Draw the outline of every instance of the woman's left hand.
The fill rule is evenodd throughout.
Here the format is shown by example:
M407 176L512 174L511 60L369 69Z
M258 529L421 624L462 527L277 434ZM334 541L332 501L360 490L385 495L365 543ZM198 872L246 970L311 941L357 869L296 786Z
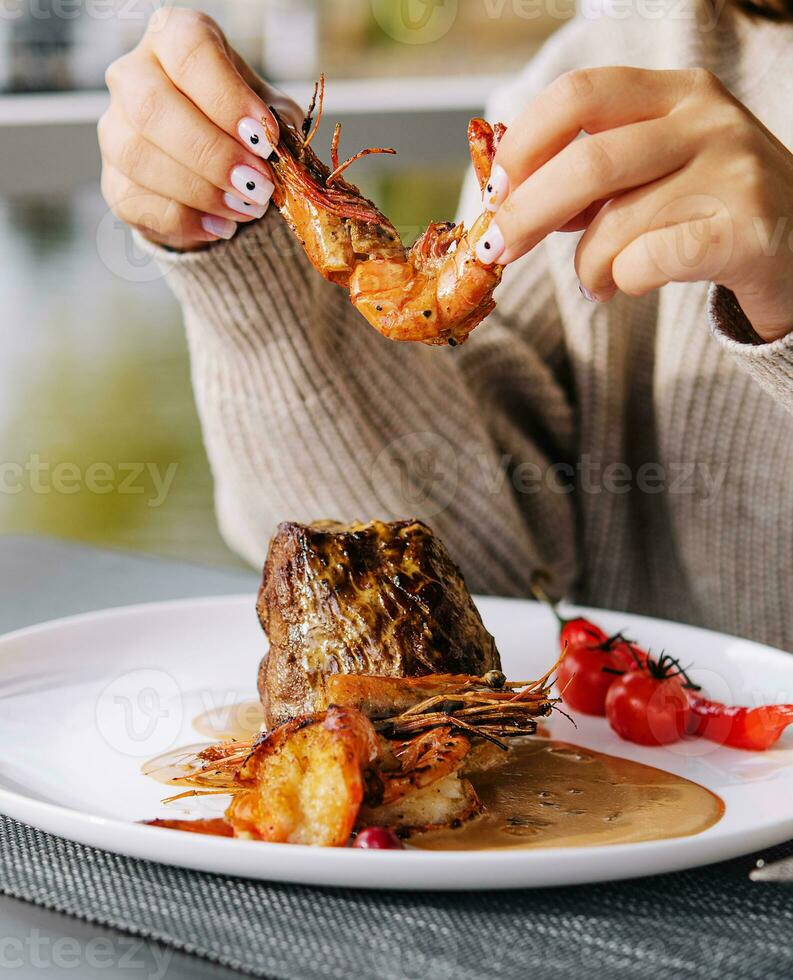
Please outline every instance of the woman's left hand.
M638 297L671 281L716 281L732 290L759 337L770 342L793 331L793 155L709 72L701 70L654 71L616 67L573 71L558 78L513 122L498 148L484 204L497 215L477 251L482 262L508 264L526 253L553 230L584 231L576 251L575 264L583 294L589 299L606 302L618 291Z

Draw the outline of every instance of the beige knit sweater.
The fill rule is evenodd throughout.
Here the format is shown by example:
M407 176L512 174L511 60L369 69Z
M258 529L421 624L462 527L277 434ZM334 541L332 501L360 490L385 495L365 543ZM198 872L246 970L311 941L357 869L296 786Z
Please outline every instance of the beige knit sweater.
M554 235L506 272L497 311L457 350L394 343L380 337L349 304L343 290L325 282L309 267L274 208L263 220L204 252L178 256L159 251L184 310L197 400L214 475L219 522L228 543L253 564L260 564L275 526L282 519L424 517L444 539L476 591L525 596L533 570L541 566L553 573L555 591L587 603L683 620L793 649L793 336L772 344L759 342L727 291L705 284L675 284L641 300L619 297L605 306L587 304L579 294L572 259L576 236ZM698 22L695 10L677 1L660 20L654 3L627 19L624 3L598 19L579 18L559 32L516 82L493 99L488 116L509 122L534 93L565 69L606 63L656 67L708 66L788 146L793 145L793 27L748 21L740 14L724 14L718 27ZM479 194L469 181L461 209L469 219L479 211Z

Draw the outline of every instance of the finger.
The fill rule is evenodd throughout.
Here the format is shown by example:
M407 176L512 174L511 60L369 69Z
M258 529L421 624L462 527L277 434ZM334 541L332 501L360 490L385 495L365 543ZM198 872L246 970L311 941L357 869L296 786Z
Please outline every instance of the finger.
M686 190L687 174L685 170L611 199L593 216L577 245L574 262L579 281L585 296L598 301L609 299L617 288L612 275L612 266L615 259L631 242L650 230L688 220L693 215L684 202L689 198Z
M243 77L233 59L222 31L212 19L200 12L182 8L161 8L153 18L148 35L150 49L169 79L203 114L228 135L238 139L259 157L268 158L279 138L278 123L268 106Z
M205 179L169 157L160 149L135 132L123 116L110 110L99 120L98 133L103 159L137 185L149 191L197 210L236 221L257 219L263 216L267 208L222 191Z
M494 171L501 167L488 207L495 211L509 193L571 142L582 131L592 134L634 123L659 118L671 112L693 83L686 71L657 71L619 67L607 67L572 71L559 77L538 95L507 130L497 149L494 160Z
M239 142L223 132L174 87L157 63L144 60L125 70L131 72L125 78L118 67L116 77L108 79L111 92L131 127L141 136L188 169L225 191L262 206L267 205L274 188L268 165L240 146Z
M588 227L607 202L604 200L599 200L589 205L557 230L561 232L574 232L581 231Z
M617 288L628 295L641 296L670 282L689 282L703 280L717 281L725 263L724 242L731 239L722 214L652 230L632 242L615 258L612 268L612 275Z
M305 116L305 111L294 100L278 89L269 85L261 79L233 49L229 47L229 54L235 66L250 87L271 109L275 109L281 118L292 125L295 129L300 130Z
M527 252L549 233L563 226L595 201L612 197L618 192L656 180L682 167L691 157L694 149L690 138L682 138L667 119L655 119L606 131L571 143L522 183L508 198L497 212L494 221L478 246L477 254L481 261L509 263Z
M102 192L112 211L124 222L137 229L149 239L176 249L184 249L232 237L236 229L236 223L213 215L204 214L139 186L109 165L105 165L102 175Z

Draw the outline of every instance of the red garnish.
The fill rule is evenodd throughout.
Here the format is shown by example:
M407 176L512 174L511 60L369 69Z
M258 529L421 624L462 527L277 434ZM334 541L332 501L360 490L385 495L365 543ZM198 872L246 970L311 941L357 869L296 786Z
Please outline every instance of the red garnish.
M689 728L689 733L727 746L752 751L763 751L773 746L787 727L793 723L793 705L773 705L751 708L725 705L690 693L689 698L692 713Z
M631 651L631 646L621 633L611 637L596 625L583 617L564 619L535 579L533 589L538 600L545 602L552 610L560 626L559 642L562 650L567 646L567 651L558 668L557 685L563 701L571 708L582 713L604 717L606 696L616 674L629 669L640 661L641 657Z
M359 832L354 840L353 847L367 849L404 849L404 845L401 841L391 829L386 827L370 827Z
M229 837L234 837L233 828L223 818L215 818L211 819L155 819L142 822L150 826L214 836Z

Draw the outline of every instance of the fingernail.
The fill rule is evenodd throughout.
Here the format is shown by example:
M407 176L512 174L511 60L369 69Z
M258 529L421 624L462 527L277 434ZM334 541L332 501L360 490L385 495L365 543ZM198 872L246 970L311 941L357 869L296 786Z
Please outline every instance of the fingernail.
M249 166L241 165L232 169L230 177L232 185L246 198L248 198L261 205L267 204L274 190L274 186L271 180L258 171Z
M268 205L260 206L251 202L245 201L227 192L223 194L223 200L226 206L230 209L252 218L260 218L266 213Z
M598 302L597 297L592 292L579 282L578 287L581 294L586 301L593 303Z
M262 123L251 117L244 117L239 123L237 129L239 135L243 142L256 154L265 159L271 155L274 148Z
M501 165L495 164L492 169L488 182L483 193L483 202L485 210L494 213L507 197L509 193L509 179L507 173Z
M505 247L505 242L501 231L496 223L492 223L485 236L482 237L476 246L476 257L482 264L489 265L494 264L504 251Z
M213 215L206 214L201 217L201 224L205 231L222 239L230 239L235 233L237 225L234 221Z

